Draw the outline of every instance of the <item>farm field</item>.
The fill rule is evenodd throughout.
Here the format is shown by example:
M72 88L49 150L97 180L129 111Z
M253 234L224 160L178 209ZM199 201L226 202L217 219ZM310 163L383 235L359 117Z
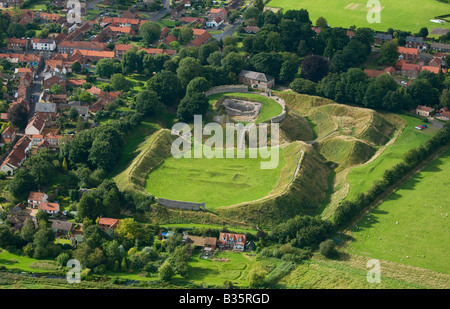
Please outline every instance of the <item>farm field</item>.
M404 155L408 150L423 144L437 132L437 129L430 127L424 130L418 130L414 127L423 123L420 119L412 116L400 115L406 123L404 130L394 143L386 148L376 159L368 163L351 169L347 176L347 181L350 186L348 194L346 198L352 200L358 193L367 191L372 186L374 181L382 178L384 171L401 162Z
M147 191L157 197L192 202L205 202L206 208L210 210L220 206L226 206L258 199L268 195L276 186L282 170L285 164L284 149L279 148L279 165L273 169L260 169L260 163L269 159L255 158L249 158L248 150L245 151L245 158L222 158L180 158L168 157L163 164L154 169L148 176L145 187Z
M450 170L450 150L447 150L443 155L431 163L423 170L403 185L384 202L376 208L355 227L352 232L354 240L348 247L348 252L408 265L429 269L441 273L450 274L450 266L448 262L448 252L450 252L450 226L448 222L450 209L447 193L450 183L448 177Z
M232 96L236 97L247 98L255 100L263 104L260 111L258 118L255 123L260 123L268 121L273 117L278 115L282 113L282 108L280 104L273 100L258 93L222 93L220 94L215 94L208 97L210 105L210 109L211 111L215 102L219 99L224 96Z
M283 8L284 11L292 9L306 9L309 13L310 19L314 24L318 17L323 16L331 27L348 27L355 25L358 27L369 27L378 31L385 31L389 28L399 29L407 31L418 32L422 27L426 27L431 31L434 27L446 28L450 28L450 23L440 24L431 22L436 16L450 13L450 5L436 1L430 0L419 1L397 0L384 0L380 1L382 10L380 11L381 23L369 23L367 20L367 14L369 9L367 6L368 1L357 0L351 1L304 0L271 0L266 7Z

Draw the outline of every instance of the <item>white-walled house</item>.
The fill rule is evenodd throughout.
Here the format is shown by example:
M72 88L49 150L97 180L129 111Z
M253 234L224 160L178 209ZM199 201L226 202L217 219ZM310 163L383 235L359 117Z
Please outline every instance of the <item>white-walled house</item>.
M39 210L42 210L46 212L50 215L54 215L58 213L59 211L59 204L57 203L53 203L43 202L45 203L40 203L39 208Z
M36 38L32 40L32 46L33 50L45 50L52 51L56 49L56 43L54 40L50 39L42 39Z
M27 201L29 206L33 208L37 208L39 207L41 203L46 203L48 200L48 195L43 192L30 192L29 196Z

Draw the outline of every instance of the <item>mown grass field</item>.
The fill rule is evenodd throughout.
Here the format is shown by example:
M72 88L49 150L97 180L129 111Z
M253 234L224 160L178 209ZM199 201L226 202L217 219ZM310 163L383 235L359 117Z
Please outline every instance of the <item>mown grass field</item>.
M352 200L359 192L367 192L373 184L375 180L381 179L385 170L386 170L401 162L405 153L409 150L423 144L437 132L437 129L431 127L424 130L418 130L414 127L423 123L422 120L413 116L401 115L402 119L406 122L406 125L400 136L397 138L393 144L388 146L376 159L369 163L354 168L347 174L347 181L350 186L347 199Z
M215 102L224 96L231 96L244 98L248 98L254 100L263 104L260 110L259 115L255 123L260 123L269 121L273 117L281 114L282 108L280 104L273 100L258 93L222 93L213 95L208 97L210 105L210 109L211 111Z
M449 220L450 206L448 196L450 165L450 150L447 150L443 155L431 163L423 170L403 185L384 202L363 219L354 229L352 234L355 240L348 247L349 252L391 261L402 264L425 268L450 275L450 265L448 261L448 254L450 250L450 227Z
M284 150L279 147L279 162L277 167L273 169L261 169L261 163L270 159L264 159L258 154L258 158L250 158L248 150L244 152L245 158L227 158L224 152L223 158L180 158L168 157L163 164L154 169L148 176L145 187L148 192L157 197L192 202L205 202L207 209L213 209L219 206L226 206L258 199L267 195L275 188L285 163L283 155Z
M316 20L321 16L325 17L331 27L348 27L355 25L358 27L369 27L378 31L387 31L388 28L392 28L417 33L422 27L426 27L431 31L434 27L446 28L450 28L450 23L443 24L439 24L431 22L436 16L450 13L450 5L432 0L426 0L422 1L416 0L412 1L404 0L381 0L380 5L382 9L380 13L380 23L368 23L367 18L368 11L367 0L328 1L326 0L272 0L265 6L270 7L281 8L285 11L292 9L306 9L309 13L310 20L315 24Z

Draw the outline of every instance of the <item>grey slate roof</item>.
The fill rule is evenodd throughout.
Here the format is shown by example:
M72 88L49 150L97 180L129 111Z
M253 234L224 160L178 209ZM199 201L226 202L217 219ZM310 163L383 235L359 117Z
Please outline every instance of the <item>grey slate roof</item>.
M242 70L239 75L239 77L243 77L259 81L264 82L268 82L274 79L275 78L271 76L263 73L245 70Z

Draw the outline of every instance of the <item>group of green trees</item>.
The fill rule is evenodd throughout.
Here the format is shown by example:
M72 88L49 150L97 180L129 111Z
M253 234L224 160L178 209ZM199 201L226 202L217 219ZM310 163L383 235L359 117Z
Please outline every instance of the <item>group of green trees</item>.
M450 78L445 76L443 73L436 74L426 71L420 72L417 79L413 80L407 88L402 87L395 81L393 77L387 74L382 74L375 78L369 78L365 72L358 68L351 68L343 73L330 73L317 83L307 79L299 78L294 80L290 85L291 89L299 93L322 96L333 100L339 103L350 104L354 104L373 109L382 109L391 111L410 110L418 105L436 106L448 106L449 102L449 94Z

